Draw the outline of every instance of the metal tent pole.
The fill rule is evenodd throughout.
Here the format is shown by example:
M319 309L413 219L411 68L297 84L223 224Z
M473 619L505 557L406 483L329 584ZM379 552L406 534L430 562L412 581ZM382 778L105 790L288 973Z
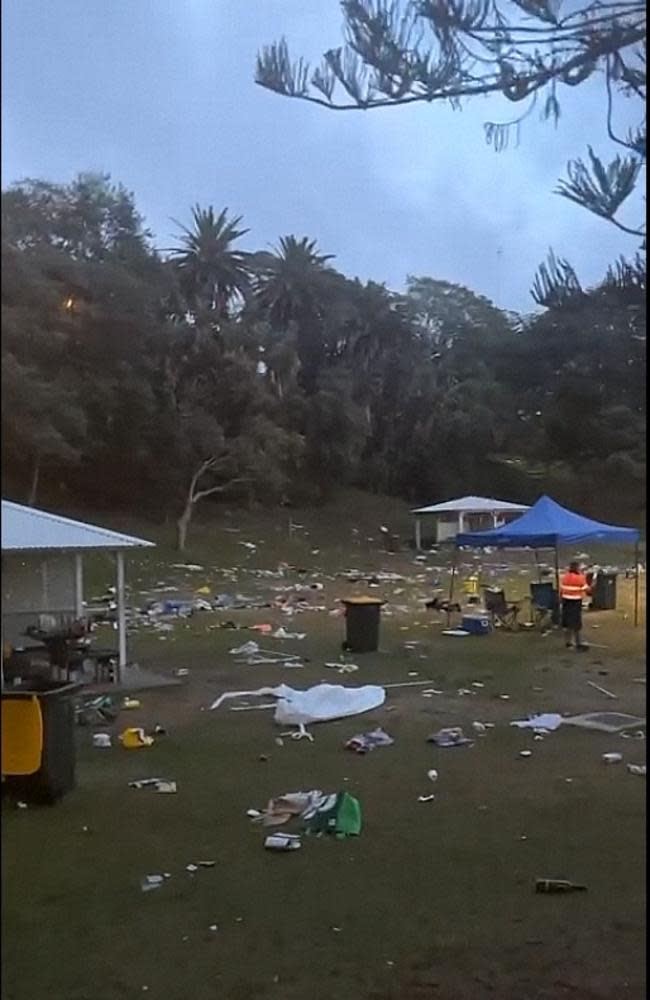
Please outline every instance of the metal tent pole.
M447 616L447 624L449 627L450 621L450 616L451 614L450 607L454 594L454 587L457 563L458 547L455 545L454 547L451 572L448 601Z
M635 544L635 567L634 590L634 626L637 627L639 623L639 544L638 540Z
M117 684L121 683L123 676L123 671L127 662L126 631L125 583L125 577L124 554L121 550L116 553L116 567L117 573L116 586L117 608L118 640L118 657Z
M81 620L83 616L83 557L81 553L75 553L75 616L77 620Z
M557 607L556 616L558 625L562 625L561 618L560 582L559 555L559 549L558 542L556 539L555 548L555 571L556 593L556 599Z

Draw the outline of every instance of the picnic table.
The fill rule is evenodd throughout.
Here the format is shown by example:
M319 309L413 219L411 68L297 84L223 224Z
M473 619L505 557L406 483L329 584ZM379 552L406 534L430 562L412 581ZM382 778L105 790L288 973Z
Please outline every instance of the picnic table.
M113 650L100 649L92 647L87 624L81 621L76 621L56 629L44 629L37 626L31 626L26 629L24 635L41 643L47 651L51 668L60 680L64 675L66 680L70 680L70 671L81 667L85 660L92 660L95 665L96 680L100 679L100 673L104 673L117 659L117 652Z

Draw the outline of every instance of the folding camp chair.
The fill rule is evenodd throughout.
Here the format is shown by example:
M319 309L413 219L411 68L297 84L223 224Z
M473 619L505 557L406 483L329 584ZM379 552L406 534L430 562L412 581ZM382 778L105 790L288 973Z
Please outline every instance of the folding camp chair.
M551 582L530 583L531 618L534 625L543 631L547 631L559 623L559 612L557 594Z
M503 589L484 588L484 600L486 611L490 614L493 627L502 627L506 629L513 630L517 628L521 601L507 601Z

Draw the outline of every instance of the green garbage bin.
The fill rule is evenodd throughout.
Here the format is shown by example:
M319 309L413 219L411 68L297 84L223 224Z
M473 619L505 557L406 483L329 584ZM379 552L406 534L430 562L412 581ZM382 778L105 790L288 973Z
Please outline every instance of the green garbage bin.
M29 802L54 803L74 787L76 765L75 724L73 694L79 689L79 685L34 679L28 685L2 690L2 774L5 788L21 799Z
M378 651L381 606L385 603L382 599L363 596L344 599L346 622L346 638L342 649L355 653L374 652Z
M591 606L592 610L614 610L616 607L617 578L615 573L598 573L593 586Z

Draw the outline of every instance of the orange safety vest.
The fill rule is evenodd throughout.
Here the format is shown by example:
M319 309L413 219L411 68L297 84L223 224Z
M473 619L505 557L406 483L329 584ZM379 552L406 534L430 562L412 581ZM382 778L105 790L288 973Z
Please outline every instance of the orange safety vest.
M561 579L560 588L561 600L581 600L587 593L589 589L585 575L580 573L566 572Z

